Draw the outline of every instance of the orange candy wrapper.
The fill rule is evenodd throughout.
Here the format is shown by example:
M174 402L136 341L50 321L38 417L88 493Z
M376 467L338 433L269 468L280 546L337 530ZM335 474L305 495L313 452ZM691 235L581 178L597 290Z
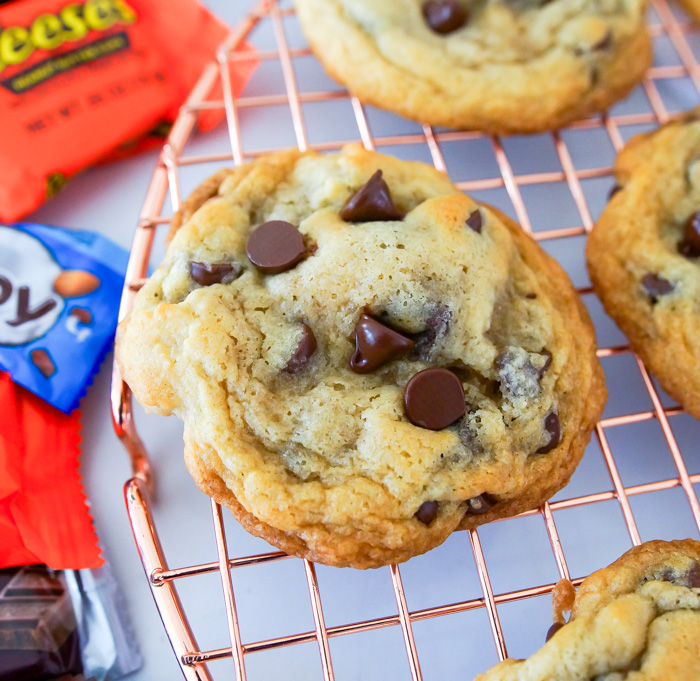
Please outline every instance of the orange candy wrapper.
M43 563L54 569L77 569L98 567L103 563L79 475L78 466L80 435L80 413L76 410L70 415L65 415L12 382L8 374L0 372L0 403L4 412L0 429L0 568L26 564Z
M93 163L125 156L153 145L172 121L207 62L212 61L228 27L196 0L19 0L0 5L0 189L0 220L11 222L32 211L61 188L69 177ZM234 92L240 92L258 63L247 59L230 68ZM202 112L199 123L201 129L211 129L223 116L223 109ZM252 49L243 43L239 50Z

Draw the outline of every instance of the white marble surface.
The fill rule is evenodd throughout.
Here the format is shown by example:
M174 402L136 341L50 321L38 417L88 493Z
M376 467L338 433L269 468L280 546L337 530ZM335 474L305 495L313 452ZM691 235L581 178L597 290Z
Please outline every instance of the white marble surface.
M171 681L182 678L148 589L125 512L122 487L130 474L129 460L112 432L109 411L110 356L82 404L84 429L82 471L101 543L122 587L145 660L143 669L132 676L132 681ZM182 462L181 427L176 420L139 414L137 419L157 472L156 520L171 567L216 560L209 502L195 487ZM74 179L62 193L28 218L39 222L100 231L128 248L157 153L151 153L87 171ZM233 578L244 643L314 629L302 563L295 559L234 571ZM498 659L484 609L417 622L414 632L425 679L467 681ZM536 516L492 524L479 531L496 594L554 581L559 577L541 517ZM482 596L467 535L459 532L438 549L401 567L411 611ZM554 513L572 575L581 576L611 561L632 545L616 501ZM326 620L329 626L397 613L388 569L366 572L319 567L318 571ZM396 681L411 678L400 629L395 626L374 632L331 639L331 652L337 680ZM658 423L654 420L607 431L625 485L633 485L677 476ZM203 650L229 645L219 577L215 574L181 581L181 595ZM630 499L642 539L699 536L683 494L679 488ZM498 607L510 655L527 656L539 646L550 623L547 596ZM248 679L322 679L318 648L312 643L246 657ZM523 186L521 190L535 230L581 226L581 219L565 184ZM287 106L241 111L243 146L248 150L294 145L294 135ZM652 408L631 355L604 360L611 395L606 417ZM442 151L455 181L497 176L498 171L491 143L486 139L442 143ZM348 99L323 104L309 103L302 106L311 142L359 138ZM550 135L505 139L504 147L516 175L561 169ZM577 168L610 166L615 154L603 129L563 132ZM555 498L609 490L613 487L597 442L593 441L570 485ZM578 287L589 285L583 259L584 236L545 242L544 247L561 261ZM671 424L691 473L700 473L699 424L688 416L672 416ZM700 99L688 77L659 82L659 92L671 111L696 106ZM294 60L300 91L338 90L312 56ZM369 124L376 135L422 133L419 125L368 107ZM253 95L285 92L278 62L269 61L261 66L246 92ZM267 544L246 534L230 517L226 524L233 556L269 551ZM619 345L625 341L591 294L585 297L595 320L601 346ZM581 183L595 219L613 180L607 177ZM230 23L240 17L251 3L246 0L208 0L208 4ZM193 140L190 153L228 149L225 128ZM382 150L402 157L430 161L427 144L386 146ZM614 109L620 113L651 110L642 88ZM504 188L477 192L475 196L514 213ZM680 61L666 37L657 39L657 64L676 64ZM185 168L181 177L184 194L214 168ZM287 18L284 27L291 46L304 45L294 18ZM211 665L215 678L234 678L230 659ZM269 23L253 36L259 47L275 46ZM626 126L621 131L626 138L646 126ZM700 40L694 32L689 41L700 52Z

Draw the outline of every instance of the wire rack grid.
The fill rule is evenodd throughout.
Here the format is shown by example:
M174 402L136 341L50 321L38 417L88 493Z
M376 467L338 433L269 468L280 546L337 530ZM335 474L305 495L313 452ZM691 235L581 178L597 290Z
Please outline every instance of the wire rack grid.
M657 48L657 60L631 100L607 113L576 122L567 129L525 139L490 137L477 132L444 130L416 124L402 132L379 133L381 119L373 126L369 108L338 86L302 92L297 76L300 60L314 59L308 47L291 45L296 38L294 10L285 3L266 0L257 5L230 34L218 53L218 60L207 67L176 121L153 175L134 238L119 318L128 314L135 294L144 283L156 233L180 206L183 170L192 168L200 181L212 163L239 164L276 148L268 142L257 148L245 148L246 123L254 127L255 114L271 107L282 107L290 118L298 149L334 150L358 138L368 150L425 149L436 168L452 173L450 157L465 154L473 142L489 148L489 161L479 175L456 180L457 187L478 197L491 192L542 246L559 243L558 254L580 253L602 203L600 187L611 188L612 158L631 134L667 121L681 99L685 109L700 103L700 33L683 15L664 0L653 0L649 26ZM317 644L322 677L327 681L340 677L331 652L331 642L337 637L395 627L401 630L408 665L406 676L416 681L431 676L423 673L414 631L417 622L477 610L485 611L499 660L508 656L499 607L550 593L556 580L503 592L495 588L480 537L485 528L466 532L481 590L475 597L439 605L410 609L399 565L389 567L396 613L332 626L326 625L316 565L302 561L314 623L314 629L257 641L243 642L232 571L290 558L278 550L236 557L229 548L221 506L211 502L217 560L175 568L168 567L152 511L152 472L148 455L135 427L131 393L113 365L112 413L115 429L131 457L135 476L125 486L126 503L135 539L154 598L184 676L192 680L212 679L214 661L230 659L222 678L248 679L247 661L252 654L307 643ZM620 372L637 371L642 401L627 388L622 401L632 406L618 414L607 415L596 425L592 447L600 451L607 475L606 490L583 494L567 488L548 503L519 517L541 516L558 577L580 583L582 574L572 574L554 516L563 510L617 503L631 545L643 541L632 504L635 499L674 489L681 490L687 521L670 530L697 536L700 525L700 506L694 485L700 484L700 462L693 459L697 431L678 428L683 412L655 384L646 369L618 333L618 344L601 344L598 354L602 361L623 356L629 358L625 370L606 371L612 394ZM220 574L230 645L219 648L201 649L178 594L178 584L212 573ZM639 484L625 484L615 443L626 426L656 421L672 463L671 472ZM273 62L281 68L281 93L259 91L234 98L229 69L242 59L257 59L263 66ZM200 111L221 108L225 113L229 150L200 154L187 153ZM354 129L333 123L329 138L314 141L306 105L322 105L326 118L334 116L328 107L331 101L343 101L351 107ZM605 135L610 149L585 167L575 161L583 143L575 136L582 131ZM526 157L551 156L556 168L523 172L511 148L523 143ZM245 53L235 49L260 30L271 36L268 46ZM538 229L533 215L545 209L554 214L547 228ZM565 194L572 207L573 218L560 214L556 196ZM577 287L590 308L596 305L590 284ZM211 98L218 85L223 98ZM535 191L541 189L546 191L547 202ZM587 451L584 462L597 454ZM679 445L679 431L687 444ZM696 473L689 471L688 456Z

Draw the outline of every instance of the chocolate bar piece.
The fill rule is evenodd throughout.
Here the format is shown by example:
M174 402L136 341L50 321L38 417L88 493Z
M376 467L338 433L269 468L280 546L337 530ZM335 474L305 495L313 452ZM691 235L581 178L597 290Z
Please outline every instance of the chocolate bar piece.
M78 675L82 673L82 667L76 621L64 578L62 573L49 570L46 566L37 565L0 570L0 681L39 681L64 675Z

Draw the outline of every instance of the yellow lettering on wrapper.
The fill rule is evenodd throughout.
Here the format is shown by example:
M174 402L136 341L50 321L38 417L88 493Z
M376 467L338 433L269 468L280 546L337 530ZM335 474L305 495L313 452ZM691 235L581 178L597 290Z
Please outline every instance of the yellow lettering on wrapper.
M8 66L20 64L31 56L36 49L49 50L57 48L66 42L79 40L92 31L104 31L116 24L130 24L136 21L137 15L131 6L124 0L88 0L83 3L71 3L66 5L56 14L44 13L35 18L29 27L18 26L0 27L0 72Z

